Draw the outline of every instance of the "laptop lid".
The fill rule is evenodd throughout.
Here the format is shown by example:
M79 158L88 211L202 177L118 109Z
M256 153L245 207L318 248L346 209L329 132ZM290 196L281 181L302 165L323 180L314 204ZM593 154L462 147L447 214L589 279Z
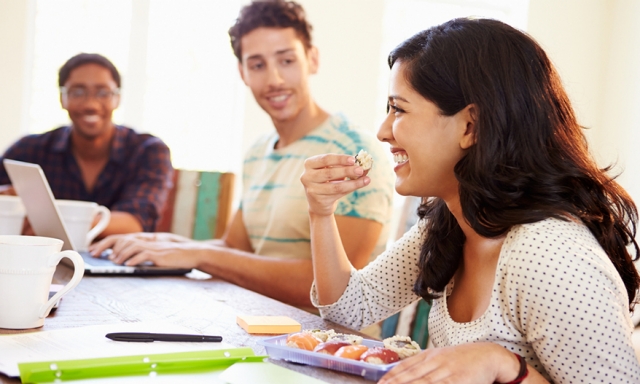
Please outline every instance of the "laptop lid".
M64 242L62 250L76 250L69 236L61 215L55 203L55 199L44 173L39 165L7 159L3 159L3 163L17 195L21 197L28 218L35 235L60 239ZM94 258L85 252L80 252L85 262L85 273L92 274L118 274L141 275L182 275L191 271L192 269L164 267L159 267L152 265L126 266L116 264L104 258Z

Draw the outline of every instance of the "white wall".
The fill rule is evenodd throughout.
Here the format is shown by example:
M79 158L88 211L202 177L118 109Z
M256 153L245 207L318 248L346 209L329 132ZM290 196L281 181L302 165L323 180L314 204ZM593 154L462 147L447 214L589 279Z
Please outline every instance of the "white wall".
M610 11L607 5L608 0L591 0L587 1L575 0L533 0L530 2L528 31L545 50L557 68L571 99L581 124L588 128L587 133L591 137L601 124L602 89L604 84L604 72L606 47L610 39Z
M8 1L0 1L0 151L5 148L22 135L24 125L27 91L27 85L26 80L29 74L30 50L30 30L27 21L33 14L33 1L6 0Z
M640 2L635 0L530 0L528 31L544 48L559 71L577 114L580 124L586 127L591 150L602 167L616 163L615 172L622 172L618 180L634 199L636 203L640 203L640 155L636 148L640 143L640 119L636 111L640 106L640 26L637 21L640 11Z
M640 117L637 112L640 108L640 25L637 20L640 15L640 2L635 0L617 0L612 10L611 21L612 31L611 38L604 56L606 61L602 103L602 127L597 138L597 147L602 157L609 161L619 160L619 164L624 171L621 175L619 181L633 197L636 203L640 205L640 140Z

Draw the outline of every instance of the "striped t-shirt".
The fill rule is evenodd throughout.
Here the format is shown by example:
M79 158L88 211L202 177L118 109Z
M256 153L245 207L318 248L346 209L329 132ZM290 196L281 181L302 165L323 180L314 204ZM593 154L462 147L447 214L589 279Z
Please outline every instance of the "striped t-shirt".
M248 152L244 160L243 173L243 189L241 205L244 223L254 250L256 254L283 258L310 259L310 234L308 212L308 205L300 177L304 169L304 160L315 155L329 153L357 154L360 149L366 150L374 158L374 164L369 174L371 181L369 185L344 197L339 201L335 214L373 220L383 224L383 230L372 255L378 255L383 251L387 240L392 208L394 177L390 162L384 151L383 145L370 134L355 130L345 118L339 115L334 115L301 139L281 149L273 149L279 138L276 132L270 134L257 141Z

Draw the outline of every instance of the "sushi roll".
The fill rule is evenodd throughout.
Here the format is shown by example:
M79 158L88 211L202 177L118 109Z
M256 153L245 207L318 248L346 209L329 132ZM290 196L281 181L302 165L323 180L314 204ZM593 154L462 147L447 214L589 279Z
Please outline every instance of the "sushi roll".
M412 356L420 352L421 350L420 346L414 341L410 337L406 336L395 335L395 336L388 338L383 340L384 347L391 350L395 352L399 355L400 359L404 359L408 357Z
M286 344L288 347L301 349L311 351L320 343L320 340L312 335L311 333L305 332L301 332L288 335L286 339Z
M328 341L331 337L335 335L336 333L334 330L330 329L328 330L313 329L309 330L303 330L303 332L306 332L311 334L322 342L324 342Z
M396 352L386 348L377 347L369 348L369 349L361 355L360 360L364 361L368 363L379 365L384 365L393 363L399 361L399 356Z
M365 171L367 171L371 169L373 164L373 157L364 150L362 148L355 157L355 161L357 165L361 166Z
M329 337L328 341L337 340L348 342L348 343L353 345L357 345L361 344L363 338L359 336L355 335L336 333L333 334L333 335Z

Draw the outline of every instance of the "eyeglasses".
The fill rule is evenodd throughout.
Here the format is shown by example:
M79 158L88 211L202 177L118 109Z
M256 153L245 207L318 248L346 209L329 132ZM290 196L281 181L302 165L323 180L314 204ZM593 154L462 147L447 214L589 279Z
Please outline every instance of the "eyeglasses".
M85 88L77 87L79 88L71 88L61 87L60 91L63 97L66 97L69 102L79 102L86 101L90 97L91 97L103 103L110 102L113 98L115 96L120 94L120 90L116 88L112 90L110 89L100 88L94 92L90 92Z

